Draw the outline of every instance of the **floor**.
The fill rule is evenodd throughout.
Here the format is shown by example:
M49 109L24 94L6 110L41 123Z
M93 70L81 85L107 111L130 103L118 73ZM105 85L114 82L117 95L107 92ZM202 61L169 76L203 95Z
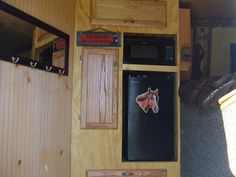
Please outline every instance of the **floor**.
M222 116L221 112L219 108L215 108L208 110L204 110L182 103L181 104L181 160L182 162L181 167L181 171L182 177L234 177L231 173L228 163L228 159L227 148L224 131Z

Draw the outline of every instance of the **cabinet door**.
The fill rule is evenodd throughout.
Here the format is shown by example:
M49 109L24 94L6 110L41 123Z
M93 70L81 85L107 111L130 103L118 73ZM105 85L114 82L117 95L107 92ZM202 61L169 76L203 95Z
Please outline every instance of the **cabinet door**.
M166 3L165 1L155 0L144 0L146 1L140 0L92 0L91 19L91 24L102 25L108 25L131 26L143 26L162 27L166 27L167 16Z
M81 128L117 128L117 107L118 105L117 96L118 68L118 51L114 49L96 49L88 48L83 50L82 67L82 80L81 115Z
M126 177L124 176L129 177L167 177L167 170L163 169L157 169L155 170L109 170L91 171L87 171L87 177Z

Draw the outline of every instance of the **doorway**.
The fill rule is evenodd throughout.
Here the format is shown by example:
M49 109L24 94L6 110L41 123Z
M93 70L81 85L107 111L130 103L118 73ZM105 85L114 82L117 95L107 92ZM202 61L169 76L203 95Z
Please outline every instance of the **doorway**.
M231 73L236 72L236 43L231 43L230 46L230 71Z

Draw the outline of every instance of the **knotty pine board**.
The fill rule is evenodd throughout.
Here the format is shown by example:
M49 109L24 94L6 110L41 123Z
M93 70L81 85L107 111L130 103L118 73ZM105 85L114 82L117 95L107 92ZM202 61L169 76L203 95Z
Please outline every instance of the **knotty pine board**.
M0 61L0 154L0 177L39 177L43 176L47 177L70 177L71 169L71 109L72 105L71 101L72 95L72 68L74 52L75 30L75 0L58 0L3 0L7 3L70 35L69 68L69 76L65 77L54 74L25 67Z
M34 176L38 177L42 176L49 177L70 177L70 166L71 146L70 142L71 130L71 85L67 77L54 74L39 70L2 61L0 61L0 95L1 99L0 104L0 177L30 177Z

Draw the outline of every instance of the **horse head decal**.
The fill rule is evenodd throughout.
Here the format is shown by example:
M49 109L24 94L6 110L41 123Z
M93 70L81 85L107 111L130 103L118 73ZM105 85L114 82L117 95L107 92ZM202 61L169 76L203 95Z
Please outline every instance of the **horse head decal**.
M145 113L147 113L150 107L152 109L153 113L158 113L159 109L158 105L159 97L158 95L159 91L158 89L154 90L154 91L149 87L147 91L147 92L141 94L136 97L136 101L141 108Z

